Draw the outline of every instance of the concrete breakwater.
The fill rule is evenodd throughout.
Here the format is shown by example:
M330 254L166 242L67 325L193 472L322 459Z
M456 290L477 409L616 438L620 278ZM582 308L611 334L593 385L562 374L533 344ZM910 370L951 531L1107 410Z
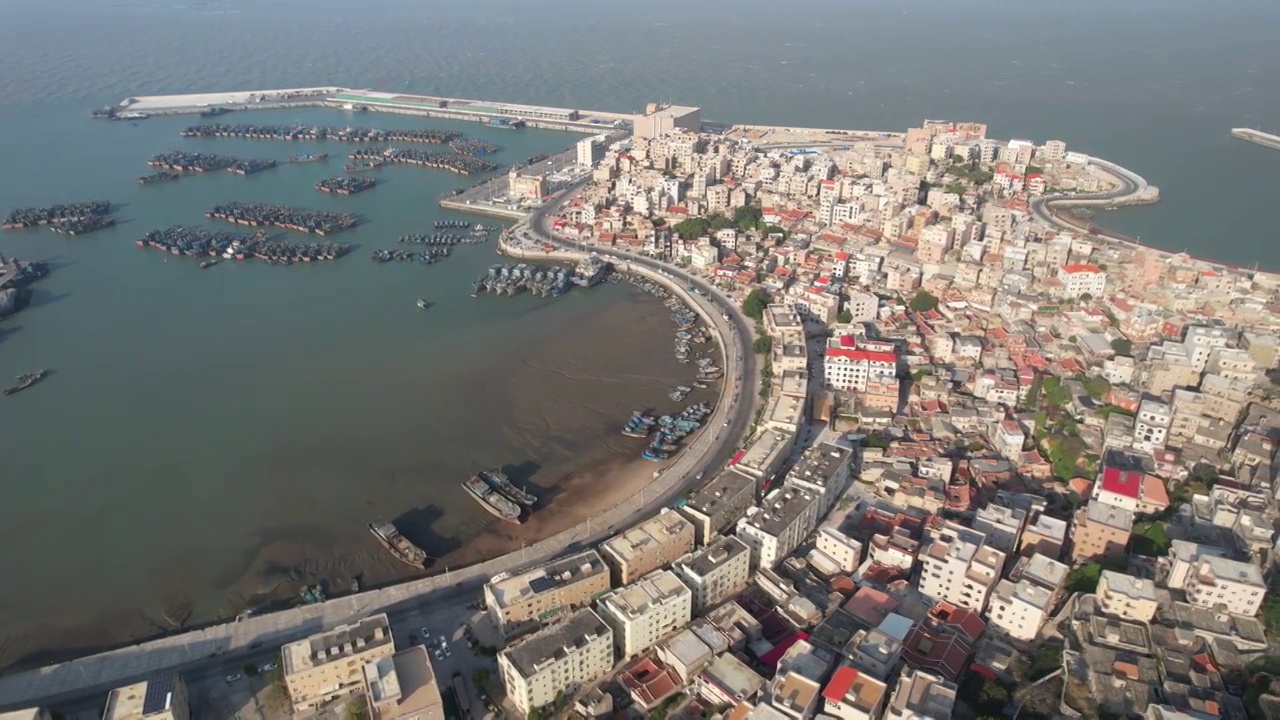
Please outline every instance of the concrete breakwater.
M1280 150L1280 136L1249 128L1235 128L1230 131L1232 136L1255 144L1273 149Z
M238 662L262 654L282 644L378 612L390 612L394 623L398 613L430 603L438 605L474 600L481 584L497 573L513 571L603 539L615 528L624 527L670 503L710 461L718 463L727 434L716 435L733 411L729 395L733 388L727 384L715 413L707 420L707 431L699 435L681 455L673 459L644 491L584 524L562 532L507 555L464 568L451 568L447 573L270 614L250 617L157 639L34 670L0 677L0 707L50 703L108 689L161 670L187 671L210 664L235 668ZM719 317L705 300L688 292L675 280L637 266L633 271L663 285L706 319ZM732 377L741 370L723 336L717 338L726 359L725 376ZM536 253L538 258L575 263L582 253Z

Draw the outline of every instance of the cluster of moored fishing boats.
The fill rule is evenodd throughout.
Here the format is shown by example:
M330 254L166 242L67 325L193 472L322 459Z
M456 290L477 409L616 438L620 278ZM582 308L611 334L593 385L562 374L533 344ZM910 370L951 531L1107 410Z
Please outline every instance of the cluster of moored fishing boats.
M494 163L470 155L424 150L413 148L379 148L367 147L357 149L348 156L350 160L368 162L379 161L389 163L406 164L446 170L463 175L468 175L496 170L498 166Z
M179 173L192 172L201 173L222 170L241 175L248 175L277 166L276 160L266 159L243 159L207 153L180 151L171 152L155 155L147 161L147 165L158 169Z
M496 153L500 150L499 146L488 142L476 139L461 137L449 143L450 147L457 153L465 155L476 156L490 155Z
M712 406L709 402L703 401L690 406L674 416L666 415L656 417L637 410L623 427L620 433L628 437L647 438L652 432L654 437L642 452L642 457L647 460L658 462L667 460L679 447L679 442L700 427L705 419L712 412Z
M114 224L111 214L112 209L110 201L86 201L41 207L19 208L8 213L4 219L2 226L4 230L49 226L56 232L73 235L87 232Z
M422 251L418 251L391 249L378 249L373 252L372 259L376 262L382 263L391 262L417 262L430 265L448 258L451 254L451 248L446 246L428 248Z
M322 211L265 203L230 202L217 205L205 214L207 218L223 220L252 227L274 227L323 236L352 228L359 222L355 214L329 211Z
M467 229L471 228L471 224L469 221L457 220L438 220L434 222L433 227L438 230L445 229Z
M465 244L482 244L488 239L487 230L472 230L469 235L463 235L452 233L412 234L401 236L397 242L427 245L437 245L441 246Z
M463 138L463 134L455 131L424 129L384 129L354 126L336 127L296 125L269 125L205 123L187 127L180 132L183 137L211 137L280 140L331 140L347 142L413 142L431 144L446 144Z
M368 176L338 176L321 180L315 185L315 189L328 193L347 195L357 194L375 186L378 182L376 178Z
M520 263L518 264L496 264L490 267L488 272L473 284L473 298L485 291L496 295L513 296L527 289L532 295L544 297L556 297L567 291L572 286L572 274L568 268L561 266L543 266Z
M263 260L270 264L288 265L298 262L309 262L333 260L349 252L351 246L341 243L295 243L270 239L263 230L250 234L227 231L213 231L200 228L176 225L164 229L151 231L135 242L139 247L159 249L176 256L204 256L219 258L244 260L254 258ZM214 259L201 264L202 268L217 264Z
M138 177L137 182L141 185L148 185L174 181L181 179L182 175L180 172L169 171L165 170Z
M486 511L507 522L519 525L522 521L522 512L524 508L531 508L537 503L537 497L523 489L516 487L504 473L496 469L480 472L461 484L467 494L479 503Z

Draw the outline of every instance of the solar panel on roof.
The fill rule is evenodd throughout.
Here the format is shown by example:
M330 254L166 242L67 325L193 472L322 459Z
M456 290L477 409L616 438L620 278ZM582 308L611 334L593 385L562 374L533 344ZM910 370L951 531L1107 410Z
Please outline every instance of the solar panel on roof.
M148 679L143 704L142 712L144 716L168 710L177 675L173 673L164 673Z
M546 576L541 576L530 580L529 585L532 590L538 593L544 592L555 587L556 583L553 578Z

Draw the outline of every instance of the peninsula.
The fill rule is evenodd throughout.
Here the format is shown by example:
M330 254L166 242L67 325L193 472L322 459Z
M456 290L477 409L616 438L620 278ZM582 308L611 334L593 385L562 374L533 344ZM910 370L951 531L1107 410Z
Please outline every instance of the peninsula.
M1280 277L1159 251L1098 228L1092 210L1158 200L1159 191L1135 173L1052 140L993 140L982 123L929 121L900 133L711 124L695 109L654 104L637 116L324 88L175 98L130 98L119 113L201 112L303 103L579 129L591 133L563 156L530 163L441 202L517 220L502 236L502 251L519 258L577 262L593 256L667 287L714 331L724 358L724 391L705 431L636 497L578 528L503 558L418 581L153 641L0 680L0 705L45 705L70 713L138 683L189 683L200 702L215 703L278 686L291 713L342 703L372 716L439 707L531 718L572 709L593 718L613 713L612 681L638 712L706 717L965 717L1004 713L1036 718L1107 714L1158 717L1186 710L1239 717L1269 689L1280 604L1263 578L1272 568L1280 420Z

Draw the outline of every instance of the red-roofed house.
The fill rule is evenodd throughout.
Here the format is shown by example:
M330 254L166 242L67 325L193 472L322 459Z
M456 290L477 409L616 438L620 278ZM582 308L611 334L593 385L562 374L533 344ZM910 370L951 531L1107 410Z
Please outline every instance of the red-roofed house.
M927 620L915 625L908 633L903 645L902 656L905 662L912 667L936 674L947 680L955 681L966 666L969 657L972 653L972 645L961 635L944 626Z
M885 617L894 612L899 607L900 603L897 599L884 592L871 587L863 586L841 607L856 620L868 629L878 627Z
M1095 265L1089 264L1068 264L1059 269L1058 278L1062 285L1064 294L1068 297L1079 297L1087 293L1095 297L1101 296L1105 290L1107 275L1102 269Z
M620 685L625 688L637 704L646 711L652 710L683 687L683 682L675 671L658 663L649 654L641 657L620 672L617 678Z
M1169 497L1163 482L1158 477L1139 471L1127 471L1115 467L1105 466L1098 481L1093 488L1092 499L1127 509L1132 512L1147 513L1155 513L1166 509L1170 503Z
M822 692L825 714L846 720L874 720L880 717L880 712L886 692L886 684L879 680L848 665L839 666Z

